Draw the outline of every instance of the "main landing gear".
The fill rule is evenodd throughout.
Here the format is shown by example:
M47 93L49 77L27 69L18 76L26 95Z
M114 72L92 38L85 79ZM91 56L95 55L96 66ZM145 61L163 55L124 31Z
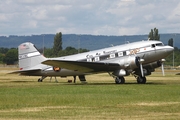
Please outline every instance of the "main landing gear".
M125 82L125 81L124 77L115 77L115 83L118 84L124 84Z
M136 79L138 84L145 84L146 82L146 77L139 76L135 76ZM118 84L124 84L125 82L125 78L123 77L115 77L115 83Z
M146 77L139 76L135 76L136 80L137 78L137 83L140 84L145 84L146 82Z
M146 77L141 77L140 75L137 79L137 83L140 84L145 84L146 82Z
M78 76L80 81L82 82L80 83L86 83L86 79L84 75L79 75L81 76ZM76 82L76 76L73 76L74 80L73 80L75 84Z

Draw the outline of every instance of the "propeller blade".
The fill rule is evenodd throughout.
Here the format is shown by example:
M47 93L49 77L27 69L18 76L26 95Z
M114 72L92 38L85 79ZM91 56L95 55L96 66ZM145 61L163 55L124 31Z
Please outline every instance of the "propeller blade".
M141 73L142 77L144 77L143 67L142 64L144 61L144 59L141 59L139 60Z
M136 60L136 65L140 68L141 76L144 77L143 65L142 64L144 61L144 59L139 58L141 57L136 57L135 62Z
M142 64L140 64L140 68L142 77L144 77L144 74Z

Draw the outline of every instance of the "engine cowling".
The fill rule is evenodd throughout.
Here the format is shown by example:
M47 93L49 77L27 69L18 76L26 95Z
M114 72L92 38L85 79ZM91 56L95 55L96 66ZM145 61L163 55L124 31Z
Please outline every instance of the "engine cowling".
M153 62L145 65L143 67L147 69L154 69L160 67L162 65L162 61L158 60L160 61Z
M143 66L143 72L145 76L150 75L152 74L150 73L155 71L155 68L157 68L161 66L162 65L162 61L160 60L155 62L154 62L144 65ZM134 74L139 75L141 75L141 71L140 73L139 69L135 69L135 70Z
M120 60L119 65L120 63L121 68L126 69L132 69L132 70L139 67L140 65L140 58L135 56L129 56L125 58Z
M127 72L123 69L119 69L121 70L117 70L112 73L113 75L118 76L123 76L127 75Z

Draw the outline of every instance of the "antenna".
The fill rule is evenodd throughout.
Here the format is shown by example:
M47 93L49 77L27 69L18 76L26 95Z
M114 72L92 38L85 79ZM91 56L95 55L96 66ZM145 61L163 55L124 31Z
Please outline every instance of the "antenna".
M127 41L126 40L126 36L125 39L125 44L129 44L131 42Z

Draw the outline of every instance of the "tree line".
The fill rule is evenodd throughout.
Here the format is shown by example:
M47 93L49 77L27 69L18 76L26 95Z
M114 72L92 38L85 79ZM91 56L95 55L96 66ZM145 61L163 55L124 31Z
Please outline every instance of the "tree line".
M54 38L54 43L53 48L44 48L38 49L41 54L44 54L44 56L49 58L50 57L60 57L62 56L75 54L89 51L90 50L80 48L78 49L75 48L70 46L65 48L66 49L62 49L62 33L60 32L56 34ZM11 65L19 63L18 62L18 49L16 48L0 48L0 63L3 64Z
M58 34L57 32L55 36L54 37L54 44L52 48L42 48L38 50L44 55L44 56L49 58L52 57L58 57L80 53L89 51L90 50L80 48L78 49L75 48L70 46L65 48L64 50L62 47L62 34L60 31ZM11 65L12 64L17 64L18 58L18 49L16 48L0 48L0 63L3 64ZM177 66L180 65L180 49L179 49L176 47L175 46L174 54L175 55L172 54L166 58L166 60L165 64L168 65L172 65L173 59L174 59L174 63L176 67ZM160 36L157 28L153 28L155 29L151 29L148 36L149 40L160 40ZM174 46L173 39L174 38L170 38L168 42L168 43L170 46ZM174 58L172 57L174 56Z
M58 34L57 32L54 38L54 43L53 48L44 48L44 55L47 57L59 57L69 55L78 54L76 53L81 53L89 51L89 50L81 48L77 49L73 47L70 46L65 48L63 51L62 46L62 34L60 31Z

